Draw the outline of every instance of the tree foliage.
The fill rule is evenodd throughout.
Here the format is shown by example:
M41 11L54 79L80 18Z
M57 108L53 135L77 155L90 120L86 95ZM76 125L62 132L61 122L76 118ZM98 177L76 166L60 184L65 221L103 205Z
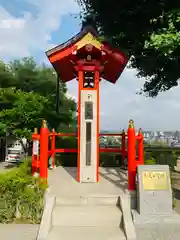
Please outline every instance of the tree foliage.
M82 8L82 12L83 22L93 25L99 31L100 35L107 39L111 43L115 46L121 49L130 57L132 56L131 66L137 68L138 72L138 76L145 77L146 80L142 92L145 92L148 96L153 97L157 96L159 92L168 90L173 87L178 85L178 81L180 77L180 57L179 59L180 51L180 1L174 0L140 0L136 1L132 0L124 0L120 1L114 0L110 1L106 0L77 0L80 4Z
M40 128L43 119L47 120L49 128L55 128L57 131L62 125L69 126L69 124L75 124L74 114L76 110L76 103L71 99L67 98L66 94L67 90L66 85L60 81L60 104L59 115L56 114L56 76L53 69L44 65L38 66L32 58L25 58L21 60L16 60L7 64L3 62L0 62L0 134L3 135L8 131L16 135L30 137L33 130L36 127Z

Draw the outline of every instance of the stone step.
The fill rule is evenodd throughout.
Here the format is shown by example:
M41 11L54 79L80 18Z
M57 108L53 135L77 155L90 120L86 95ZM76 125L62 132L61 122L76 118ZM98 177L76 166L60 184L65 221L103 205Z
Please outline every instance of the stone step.
M61 206L71 206L88 205L107 206L114 206L119 205L119 196L88 196L86 197L57 197L56 200L56 205Z
M87 206L55 206L52 216L52 225L55 226L64 226L77 227L75 226L89 227L106 226L119 227L122 219L122 214L119 208L115 206L89 206L85 205Z
M122 230L120 228L116 227L64 227L56 226L52 228L50 234L49 232L48 239L46 240L60 240L58 239L65 240L124 240L126 239L124 234Z

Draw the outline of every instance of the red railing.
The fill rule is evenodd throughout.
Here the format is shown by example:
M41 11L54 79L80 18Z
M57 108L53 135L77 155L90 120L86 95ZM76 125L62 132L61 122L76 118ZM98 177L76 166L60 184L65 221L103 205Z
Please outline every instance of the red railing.
M67 149L59 149L49 150L48 153L50 155L52 155L52 153L77 153L77 149L69 149L65 148Z
M100 133L99 136L119 136L119 137L123 135L123 131L122 133ZM127 135L126 132L125 135Z
M123 165L126 157L128 157L128 190L134 190L135 188L136 171L137 165L144 164L144 156L143 135L141 129L136 137L135 131L134 124L132 120L130 120L128 130L126 134L124 131L121 133L100 133L99 136L117 136L121 137L121 148L114 148L110 147L104 148L100 147L100 152L107 153L105 152L114 153L118 153L122 155L122 161ZM32 136L33 143L39 142L40 144L40 154L37 154L37 148L36 150L33 144L32 165L32 174L34 175L35 171L39 168L40 177L47 180L48 158L50 155L52 159L52 167L55 168L55 157L56 153L77 153L79 149L64 148L60 149L56 149L55 145L57 136L62 137L67 137L72 136L77 137L77 133L56 133L54 129L50 133L48 129L45 121L43 121L42 129L41 127L40 132L38 135L37 128ZM138 142L138 157L136 158L137 154L136 153L136 142ZM49 136L51 140L51 145L50 150L48 149L49 141ZM126 147L126 138L127 136L128 143L127 150Z
M48 136L55 136L66 137L73 136L77 136L77 134L75 133L59 133L53 132L48 134L50 135Z

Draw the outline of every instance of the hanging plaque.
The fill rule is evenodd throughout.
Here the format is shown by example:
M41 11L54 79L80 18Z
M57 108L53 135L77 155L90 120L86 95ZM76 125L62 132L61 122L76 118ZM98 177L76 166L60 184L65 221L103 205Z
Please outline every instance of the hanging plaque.
M33 155L39 155L39 140L34 140L33 143Z

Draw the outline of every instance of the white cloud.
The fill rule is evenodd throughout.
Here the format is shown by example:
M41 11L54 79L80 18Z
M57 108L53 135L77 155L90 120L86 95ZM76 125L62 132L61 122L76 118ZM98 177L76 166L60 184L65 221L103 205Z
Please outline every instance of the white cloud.
M34 16L31 12L24 12L22 17L17 18L13 16L6 10L0 6L0 30L1 34L0 41L0 58L13 57L11 58L18 57L28 56L32 50L43 50L43 52L53 45L48 43L48 41L51 40L51 33L59 28L61 21L61 17L66 14L78 12L78 7L74 0L65 0L67 1L59 0L25 0L32 4L36 7L38 13Z
M2 19L2 21L0 23L0 28L1 30L6 29L16 29L23 28L25 24L25 21L22 19Z
M180 129L180 103L179 99L180 93L180 87L173 88L167 92L160 93L158 97L153 99L149 98L145 98L144 96L136 94L140 89L143 84L144 80L137 78L135 70L125 69L122 75L115 85L109 83L105 81L101 82L100 89L100 110L104 115L100 116L101 128L106 129L113 129L117 130L123 128L127 130L128 122L131 118L134 120L136 128L150 129L159 130L173 130ZM69 92L77 97L77 81L72 81L74 82L68 83Z

